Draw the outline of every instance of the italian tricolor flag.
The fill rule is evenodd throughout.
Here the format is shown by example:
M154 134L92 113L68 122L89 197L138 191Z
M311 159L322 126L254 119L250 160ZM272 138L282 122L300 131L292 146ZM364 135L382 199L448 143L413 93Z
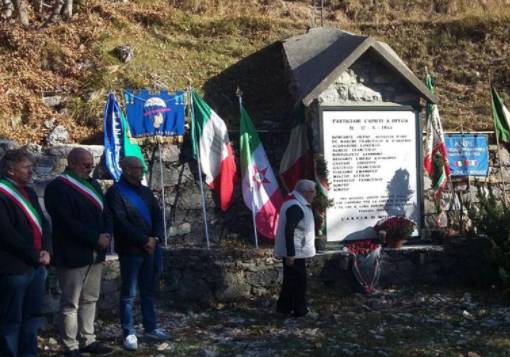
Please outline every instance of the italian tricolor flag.
M510 111L506 107L500 97L498 93L493 86L491 91L492 97L492 101L493 115L495 130L499 142L506 143L510 142Z
M191 121L192 146L195 157L199 155L201 168L204 175L206 184L212 189L218 192L221 210L226 211L232 203L234 186L236 182L237 172L235 161L226 126L224 122L207 104L195 91L192 92L193 112L194 114Z
M275 239L278 214L280 208L283 201L282 195L259 137L253 124L248 114L242 105L240 105L241 118L240 119L240 137L241 157L242 179L242 191L245 204L251 210L255 216L255 223L257 231L262 235L270 239Z
M293 123L290 134L289 142L280 163L279 173L283 184L287 190L289 192L293 191L296 183L301 179L312 179L314 170L313 155L309 145L304 113L304 106L300 106L296 114L296 117Z
M432 185L435 191L433 196L437 199L439 199L446 184L451 172L449 165L443 131L437 105L429 103L427 106L427 137L426 150L424 160L424 168L432 180ZM426 82L427 88L433 93L435 92L433 79L429 73L427 73Z

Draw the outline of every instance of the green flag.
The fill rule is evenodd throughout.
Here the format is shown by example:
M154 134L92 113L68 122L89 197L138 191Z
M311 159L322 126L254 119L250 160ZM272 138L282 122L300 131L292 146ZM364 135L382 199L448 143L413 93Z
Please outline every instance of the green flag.
M145 173L147 172L147 166L140 148L136 142L133 142L129 134L129 125L113 93L110 93L106 102L104 113L104 153L106 166L110 174L115 181L119 180L122 173L120 166L120 161L123 157L132 156L139 158L143 164Z
M120 112L120 120L124 129L123 141L123 145L124 157L129 156L133 156L138 158L144 167L144 174L147 174L148 170L148 166L145 161L143 154L140 147L137 142L132 142L132 139L130 135L129 126L128 122L122 112Z
M494 87L492 87L492 101L493 117L496 135L500 142L506 143L510 142L510 112L505 106L499 95Z

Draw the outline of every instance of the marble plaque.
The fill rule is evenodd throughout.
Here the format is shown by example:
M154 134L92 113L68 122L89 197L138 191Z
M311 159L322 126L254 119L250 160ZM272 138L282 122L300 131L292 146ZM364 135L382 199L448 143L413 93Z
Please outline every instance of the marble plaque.
M417 151L417 138L418 126L416 113L411 110L358 111L354 110L329 110L322 108L322 135L324 155L327 162L330 187L329 196L334 202L334 206L327 209L327 242L373 238L375 234L371 227L381 219L393 215L406 216L419 224L420 210L418 185L419 155ZM420 230L418 225L414 235Z

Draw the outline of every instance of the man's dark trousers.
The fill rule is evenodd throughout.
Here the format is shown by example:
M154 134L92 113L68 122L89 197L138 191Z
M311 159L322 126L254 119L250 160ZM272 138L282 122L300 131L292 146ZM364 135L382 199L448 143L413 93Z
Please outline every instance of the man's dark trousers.
M0 356L5 357L30 357L38 355L37 337L37 333L41 320L41 313L47 272L45 268L41 266L22 274L12 274L0 276Z
M277 311L281 313L288 314L294 312L294 316L301 316L307 313L306 292L307 278L305 258L294 260L294 266L289 266L287 265L284 257L283 264L283 282L281 291L277 306Z

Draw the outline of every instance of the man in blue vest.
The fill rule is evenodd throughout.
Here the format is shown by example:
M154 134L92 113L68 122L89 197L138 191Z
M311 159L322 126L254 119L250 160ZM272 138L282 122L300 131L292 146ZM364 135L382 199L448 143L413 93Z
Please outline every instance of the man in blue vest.
M49 247L50 243L48 225L39 204L36 193L28 186L32 179L32 166L33 158L29 153L21 149L7 151L0 163L1 176L0 183L0 225L1 229L0 240L0 356L5 357L28 356L38 356L37 334L41 321L40 317L47 273L45 268L50 262Z
M103 356L112 353L113 349L97 341L94 331L96 304L99 298L103 265L106 249L110 242L109 235L105 233L103 221L103 194L98 182L90 177L94 164L92 153L82 148L74 148L69 153L67 158L68 164L64 172L48 184L45 193L45 206L52 219L53 231L54 262L56 267L58 281L62 292L59 319L59 331L65 350L65 357L78 357L84 352Z
M154 302L155 277L161 268L161 252L158 244L164 237L162 216L158 202L149 188L142 185L144 167L138 158L129 156L122 159L120 164L123 173L119 182L109 189L105 197L106 204L105 212L108 231L113 233L115 244L115 248L119 256L121 275L121 290L120 311L121 325L124 337L124 348L132 351L138 349L138 340L134 326L133 309L138 283L139 284L141 307L145 337L155 340L168 340L168 334L157 326Z

